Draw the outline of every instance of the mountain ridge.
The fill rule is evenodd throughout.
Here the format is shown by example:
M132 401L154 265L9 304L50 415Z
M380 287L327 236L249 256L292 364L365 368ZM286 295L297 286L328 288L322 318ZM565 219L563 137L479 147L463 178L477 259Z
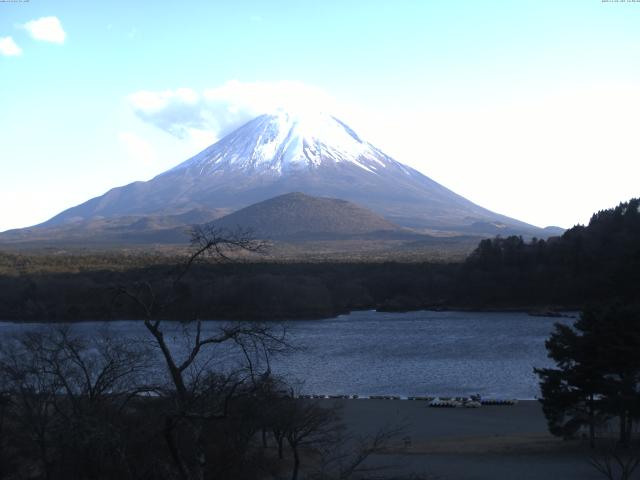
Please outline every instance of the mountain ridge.
M493 212L473 203L412 168L395 160L364 140L342 121L325 114L298 116L283 112L256 117L198 154L149 180L114 188L104 194L62 212L38 226L44 228L84 222L103 217L180 215L193 210L214 210L232 212L261 201L295 191L314 196L336 198L352 202L385 217L389 222L424 232L440 232L491 236L503 232L543 237L549 236L550 232L518 220Z

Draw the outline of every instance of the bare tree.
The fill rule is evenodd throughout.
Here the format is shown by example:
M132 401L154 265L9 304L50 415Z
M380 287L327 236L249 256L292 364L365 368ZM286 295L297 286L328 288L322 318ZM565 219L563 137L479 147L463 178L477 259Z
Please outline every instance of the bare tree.
M20 340L23 348L37 357L38 362L42 365L45 373L53 377L58 385L59 393L64 395L65 401L76 414L82 414L87 408L95 409L106 403L113 405L117 403L120 409L134 395L149 388L139 380L145 378L150 368L150 360L149 351L142 345L133 345L128 341L114 337L107 328L88 337L81 335L68 326L61 326L23 335Z
M4 385L0 392L0 478L5 478L8 474L9 466L8 468L9 456L7 451L8 437L5 426L5 421L8 407L10 404L10 393L4 390Z
M333 443L343 425L338 422L338 416L335 408L323 408L318 403L292 398L287 407L287 421L285 429L285 437L291 449L294 461L291 479L297 480L300 467L300 450L305 447L317 449Z
M55 405L60 385L56 378L47 372L45 366L41 364L41 359L34 351L29 349L30 342L28 338L18 338L3 342L0 354L0 374L4 389L8 394L12 420L18 427L17 431L21 434L20 442L32 445L37 457L38 466L44 473L45 478L50 478L52 466L52 445L53 431L57 423L57 418Z
M334 403L323 404L315 400L296 398L291 387L284 389L272 390L272 396L268 403L269 409L266 420L277 444L279 459L283 459L283 441L287 442L293 458L291 474L292 480L297 480L301 473L303 457L310 459L310 465L305 469L307 477L316 480L346 480L364 474L368 475L385 469L386 467L371 467L365 463L371 456L382 452L401 437L404 428L400 426L385 426L370 435L353 436L348 433L340 418L340 407ZM280 387L287 384L279 383Z
M401 437L405 428L401 426L384 426L372 434L354 437L342 430L337 438L320 451L320 459L317 471L310 477L316 480L346 480L383 471L389 468L388 466L369 466L366 462L373 455L382 453Z
M196 263L206 258L216 261L225 261L238 252L262 252L265 243L254 240L249 231L241 230L231 232L208 225L195 228L192 234L192 244L193 250L184 263L176 267L168 276L160 294L158 287L144 281L130 287L120 287L117 291L139 306L144 315L144 324L161 353L170 379L171 391L167 392L173 401L174 410L165 417L164 436L179 476L184 480L201 480L204 476L207 463L207 451L203 434L207 421L225 418L228 413L229 402L248 381L253 381L258 373L257 364L265 364L267 369L269 356L286 348L284 330L275 331L272 327L258 323L236 323L223 326L213 333L204 333L201 318L193 319L191 332L185 331L188 344L183 355L178 354L166 339L162 313L179 298L182 291L182 281ZM234 345L246 361L243 369L222 376L222 363L215 356L215 346ZM188 449L180 448L176 435L180 426L186 426L191 438Z
M60 327L28 332L3 341L0 351L0 377L7 399L6 416L16 440L14 449L20 450L21 460L16 463L24 465L35 464L35 469L48 479L57 471L59 477L66 470L65 462L73 463L75 471L81 474L83 465L97 471L116 462L124 468L127 464L126 442L120 440L118 422L122 410L134 395L136 386L147 366L144 360L144 349L126 344L125 340L113 338L105 332L88 339L67 327Z
M596 452L592 453L589 459L589 464L593 467L608 480L631 480L634 473L640 465L640 448L636 445L631 445L625 448L619 445L612 444L608 446L600 446Z

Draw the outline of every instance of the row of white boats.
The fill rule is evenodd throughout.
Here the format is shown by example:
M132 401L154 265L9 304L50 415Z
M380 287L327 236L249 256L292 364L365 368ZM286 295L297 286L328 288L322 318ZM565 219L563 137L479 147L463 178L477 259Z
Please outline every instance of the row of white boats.
M359 399L382 400L398 400L421 401L428 402L429 407L440 408L478 408L482 406L509 406L517 404L519 400L513 399L503 399L491 398L483 399L478 395L474 395L470 397L444 397L422 396L414 396L404 397L392 395L373 395L369 396L349 395L332 395L304 394L297 397L303 399Z

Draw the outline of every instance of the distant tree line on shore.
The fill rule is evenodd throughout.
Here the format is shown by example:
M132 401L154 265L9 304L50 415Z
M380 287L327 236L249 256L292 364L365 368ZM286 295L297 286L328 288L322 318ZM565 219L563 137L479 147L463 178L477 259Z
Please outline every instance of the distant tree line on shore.
M575 226L560 237L527 241L515 236L482 240L475 251L463 263L258 263L198 263L193 265L189 278L180 283L181 297L162 314L173 319L208 318L253 319L320 318L360 309L398 310L437 309L581 309L586 303L611 300L635 301L640 278L640 199L634 199L615 208L595 213L587 226ZM18 258L24 268L0 275L0 320L59 321L126 319L140 318L140 312L131 301L114 295L113 286L138 282L161 283L175 264L173 260L155 256L130 256L125 261L120 258L113 261L117 268L108 268L109 262L81 256L69 257L70 266L63 272L39 272L29 266L29 257ZM4 264L19 262L14 257L5 256Z

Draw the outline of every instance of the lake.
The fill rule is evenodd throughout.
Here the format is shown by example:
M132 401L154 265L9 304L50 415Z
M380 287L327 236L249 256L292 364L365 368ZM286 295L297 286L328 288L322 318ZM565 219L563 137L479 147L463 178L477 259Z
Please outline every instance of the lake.
M552 330L554 322L571 323L574 319L533 317L523 313L463 312L442 312L424 311L401 313L362 311L327 319L285 322L289 340L298 350L286 356L275 358L272 364L272 372L304 382L300 388L303 393L321 394L396 395L465 396L478 393L485 397L532 399L539 395L537 378L532 369L552 365L546 354L544 342ZM133 341L145 341L149 336L141 322L131 321L112 322L86 322L74 325L80 332L91 332L106 327L119 336L128 337ZM12 333L43 327L38 324L5 323L0 323L0 335L5 338ZM178 346L183 326L178 323L166 322L167 336ZM213 330L221 324L217 321L205 322L205 331Z

